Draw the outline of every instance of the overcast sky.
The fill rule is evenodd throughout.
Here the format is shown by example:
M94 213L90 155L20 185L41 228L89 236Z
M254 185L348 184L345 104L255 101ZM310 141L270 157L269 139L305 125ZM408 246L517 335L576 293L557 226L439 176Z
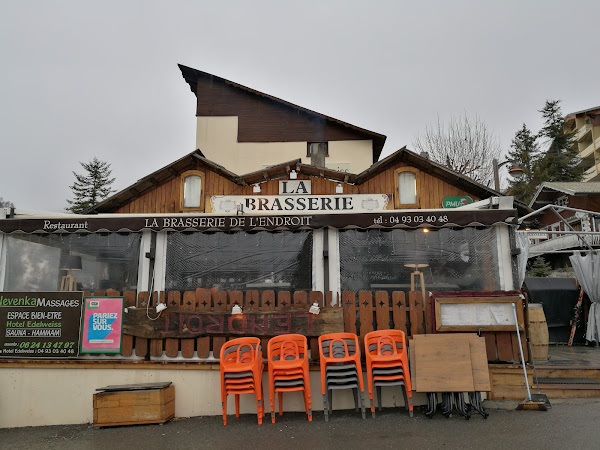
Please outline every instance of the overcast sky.
M111 163L118 191L195 149L195 98L177 67L177 62L207 72L387 136L382 158L406 144L410 149L415 136L439 117L443 120L459 114L478 115L499 138L505 152L523 122L536 132L541 124L538 111L547 99L561 99L563 114L600 105L600 60L598 56L600 1L511 0L493 1L325 1L198 1L0 1L0 196L21 208L61 212L67 205L74 171L81 172L80 160L86 162L95 156Z

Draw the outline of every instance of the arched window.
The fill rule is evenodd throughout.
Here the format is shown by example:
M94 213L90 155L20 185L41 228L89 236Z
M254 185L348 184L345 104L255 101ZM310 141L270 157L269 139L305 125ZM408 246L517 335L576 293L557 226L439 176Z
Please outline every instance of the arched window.
M188 210L203 211L204 209L204 197L202 191L202 187L204 175L202 172L196 171L187 171L181 175L181 210L184 211Z
M396 186L395 201L395 208L419 208L418 178L417 177L418 170L410 167L403 167L395 170L395 182Z

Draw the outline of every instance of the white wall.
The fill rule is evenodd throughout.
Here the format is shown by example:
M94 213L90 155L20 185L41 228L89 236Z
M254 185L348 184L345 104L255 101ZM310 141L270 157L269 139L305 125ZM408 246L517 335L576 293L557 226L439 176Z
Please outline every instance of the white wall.
M187 417L203 415L221 415L220 376L218 365L213 366L213 370L178 370L173 363L173 369L122 369L108 368L104 369L86 368L39 368L0 368L0 428L88 423L93 421L93 395L98 387L113 385L171 381L175 387L175 417ZM323 409L319 371L310 371L312 409L318 411ZM350 409L354 407L351 389L333 392L333 409ZM403 396L399 387L383 388L384 407L403 406ZM283 411L304 411L301 392L284 393ZM253 395L241 395L241 413L256 414L256 409ZM266 401L266 422L270 421L266 370L263 376L263 390ZM422 393L412 399L418 405L426 404L426 398ZM228 397L228 414L235 414L233 396ZM366 408L370 406L366 385L366 375L363 373L365 384L364 400ZM230 420L236 420L234 415Z
M307 148L307 142L240 143L237 141L238 125L238 117L197 117L197 126L196 145L208 159L221 165L227 169L237 174L244 174L262 169L264 165L276 164L295 159L301 158L303 163L309 164L311 159L306 156ZM329 141L329 155L326 159L326 164L346 163L350 164L349 172L358 174L372 165L372 140L356 140L354 141Z

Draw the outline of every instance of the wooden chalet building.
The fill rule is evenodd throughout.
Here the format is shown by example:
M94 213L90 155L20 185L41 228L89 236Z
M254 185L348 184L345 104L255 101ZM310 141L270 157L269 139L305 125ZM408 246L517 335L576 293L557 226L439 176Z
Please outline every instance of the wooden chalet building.
M426 264L425 283L431 290L509 290L513 288L513 267L509 230L517 215L515 209L440 208L444 199L468 199L477 202L494 192L406 149L401 149L357 175L304 164L298 160L287 161L256 172L237 175L207 159L197 150L142 179L96 206L94 214L53 218L12 218L2 222L8 256L3 273L4 290L23 290L40 283L47 289L56 289L61 276L56 266L46 265L33 273L25 270L10 256L27 248L59 259L74 253L83 257L84 267L78 278L79 289L92 291L99 288L149 290L151 281L155 290L184 290L216 287L227 290L272 289L328 291L388 289L409 289L411 264ZM412 190L410 204L402 200L402 174L410 174ZM192 177L196 192L186 192Z
M78 289L146 290L212 288L245 290L259 287L341 292L345 290L404 289L410 286L410 264L428 264L423 276L430 289L512 290L516 264L510 250L516 246L509 230L517 215L511 202L494 205L479 201L497 197L498 193L405 148L377 162L386 137L215 76L180 65L183 77L197 97L197 150L144 177L96 206L89 215L22 219L18 216L6 221L1 231L33 233L17 236L7 234L4 252L38 252L43 260L81 254L85 263L78 277ZM0 284L6 290L22 290L37 286L53 289L64 274L51 264L41 264L36 271L26 271L10 256L0 272ZM85 234L102 230L111 234Z
M344 302L344 328L366 332L375 314L383 325L406 323L409 312L407 303L389 303L382 298L403 298L416 288L412 283L415 270L423 275L421 291L509 291L519 287L515 235L517 212L511 198L500 197L498 193L405 148L379 160L386 137L206 73L180 66L183 76L197 98L197 149L148 175L104 201L84 215L58 214L30 215L8 210L0 221L0 291L37 292L59 291L67 278L73 289L103 295L124 295L126 307L136 306L141 318L160 301L171 308L225 311L241 301L248 309L289 308L290 301L306 310L314 300L326 309ZM212 368L225 336L212 337L124 337L122 354L102 357L79 356L73 360L13 363L0 359L0 379L21 386L13 392L36 392L30 399L11 397L12 412L0 412L0 422L13 426L57 424L91 420L89 400L72 392L91 392L100 385L171 379L177 388L176 416L219 414L218 370L202 370L193 374L194 382L190 382L189 369ZM55 363L70 370L47 372L52 389L39 390L36 369ZM34 404L39 417L33 423L24 412ZM515 345L505 331L504 340L511 359ZM492 334L487 350L496 358L495 338ZM362 300L377 291L377 305ZM65 406L58 415L53 407L59 399ZM424 324L413 318L413 333ZM356 296L361 290L360 323ZM73 256L78 260L77 267L68 265ZM313 356L318 354L313 335Z

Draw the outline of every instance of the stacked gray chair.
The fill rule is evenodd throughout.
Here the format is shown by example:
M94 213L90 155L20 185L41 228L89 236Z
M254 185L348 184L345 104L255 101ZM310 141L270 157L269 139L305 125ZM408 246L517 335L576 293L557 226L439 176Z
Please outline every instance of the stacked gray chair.
M333 333L320 336L319 341L323 402L325 419L327 422L332 411L333 390L352 389L354 397L355 408L357 412L360 404L363 420L366 416L363 395L364 388L360 360L360 350L357 336L351 333Z

